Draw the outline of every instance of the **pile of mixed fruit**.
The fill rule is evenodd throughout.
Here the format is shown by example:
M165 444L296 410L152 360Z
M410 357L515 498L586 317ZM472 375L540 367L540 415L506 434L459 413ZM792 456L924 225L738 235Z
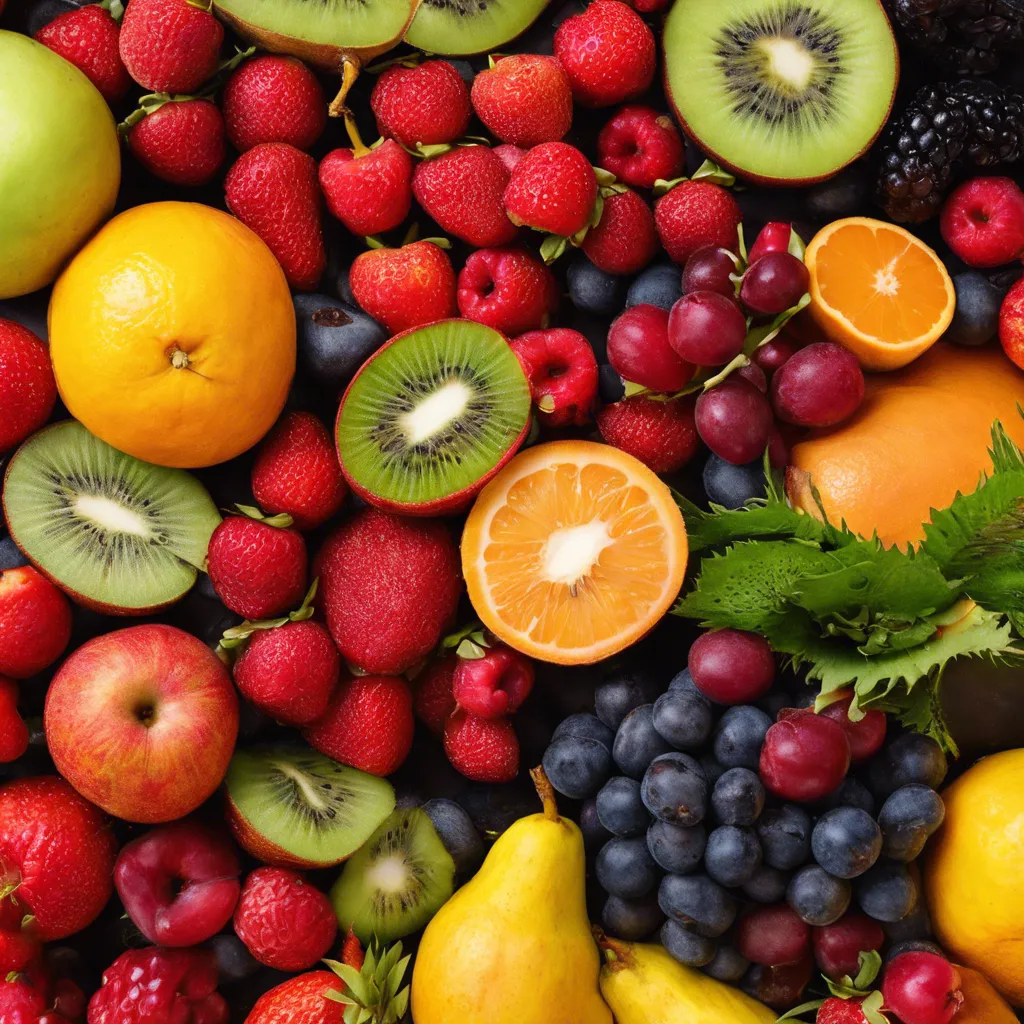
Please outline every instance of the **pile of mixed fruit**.
M0 1024L772 1024L1015 1024L1024 994L1024 197L1015 176L1024 155L1024 1L994 0L13 0L0 6Z

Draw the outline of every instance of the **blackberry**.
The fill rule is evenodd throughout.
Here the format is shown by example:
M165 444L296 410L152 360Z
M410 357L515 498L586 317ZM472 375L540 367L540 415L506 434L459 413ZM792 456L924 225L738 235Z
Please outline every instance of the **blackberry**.
M998 69L1002 53L1024 49L1024 0L884 0L884 4L903 40L918 51L947 75L988 75Z
M987 81L967 79L923 86L900 114L891 118L875 151L879 163L875 200L896 222L920 223L937 213L957 171L966 166L982 167L1018 162L1024 154L1024 99L1015 92L1001 88Z

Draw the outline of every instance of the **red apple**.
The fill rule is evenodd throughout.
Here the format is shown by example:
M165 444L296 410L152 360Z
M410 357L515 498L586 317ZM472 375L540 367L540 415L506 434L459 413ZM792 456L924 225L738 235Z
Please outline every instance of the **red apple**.
M203 803L218 787L230 761L238 731L238 701L227 669L201 641L178 628L154 623L118 630L91 640L68 657L52 681L47 694L44 721L47 742L56 767L82 795L115 816L134 822L157 823L181 818Z

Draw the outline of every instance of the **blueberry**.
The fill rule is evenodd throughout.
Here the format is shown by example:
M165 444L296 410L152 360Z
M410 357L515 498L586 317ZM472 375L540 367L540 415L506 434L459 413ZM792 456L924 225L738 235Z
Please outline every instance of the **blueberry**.
M718 945L714 958L703 967L704 972L717 980L727 984L737 985L751 964L731 945L723 942Z
M759 459L743 465L733 465L713 453L708 458L703 471L703 485L709 501L729 509L739 509L753 498L763 498L767 492L767 483L764 471L763 461Z
M702 862L706 844L707 834L703 825L684 827L656 819L647 830L646 839L649 851L657 864L666 871L678 875L686 874L696 869Z
M616 370L609 364L601 364L598 369L598 393L602 404L613 404L625 397L625 385L623 380Z
M948 768L946 757L938 743L930 737L915 733L906 733L897 737L872 758L868 766L869 784L877 797L884 799L897 789L913 783L921 784L936 789L941 785Z
M653 708L653 724L658 733L677 750L696 752L704 747L711 735L713 724L713 714L711 702L695 688L693 693L682 692L678 689L661 695L655 702Z
M738 767L729 769L714 784L711 800L714 812L719 823L726 825L748 826L754 824L763 809L765 798L765 791L757 773L746 768Z
M756 829L762 848L765 863L781 870L791 870L800 866L808 859L811 851L811 822L807 813L801 808L792 804L785 804L780 807L765 809L758 821Z
M773 721L760 709L750 705L729 707L720 719L714 735L713 750L715 758L727 768L744 767L755 770L759 767L760 753L766 734Z
M963 346L974 347L984 345L993 339L998 332L1000 308L1004 297L1004 291L992 283L980 272L972 270L954 276L953 280L956 296L956 304L954 316L944 335L944 339Z
M624 774L637 779L642 779L649 765L656 757L671 752L671 747L656 731L653 724L653 704L646 704L633 709L624 717L617 730L612 751L615 762Z
M787 901L795 913L806 923L813 926L824 926L834 923L847 911L851 897L851 887L848 881L834 877L816 864L802 867L791 879L786 892Z
M440 798L430 800L422 805L422 810L427 814L444 846L453 859L458 876L467 877L475 872L484 859L485 853L483 841L467 812L457 802L447 799Z
M894 922L883 922L883 928L889 941L895 943L926 940L933 935L932 925L924 900L918 899L916 904L907 915Z
M668 874L662 879L658 894L659 904L663 912L670 918L693 929L705 937L716 938L725 932L734 922L737 911L736 903L726 890L705 874L687 875Z
M221 977L226 981L239 981L251 976L260 970L262 966L249 952L246 946L234 934L217 934L210 939L208 945L213 950Z
M566 737L574 737L584 739L593 739L605 746L610 752L614 741L614 732L595 715L587 713L577 713L567 717L557 726L552 735L552 742Z
M789 874L763 863L742 886L743 894L755 902L768 904L780 902L784 899L790 878Z
M635 780L624 776L617 776L608 780L598 793L596 799L596 808L598 817L604 828L614 835L622 837L632 837L645 834L650 822L650 816L641 799L641 784Z
M834 791L819 802L816 806L823 811L830 810L841 807L855 807L873 815L875 808L875 800L871 793L859 780L852 776L847 776Z
M706 814L708 794L707 778L698 761L684 753L672 752L659 756L653 760L644 775L641 790L644 805L655 817L673 824L687 826L699 824Z
M883 961L887 964L897 956L909 952L926 952L945 958L947 954L935 943L922 938L915 940L905 940L894 943L885 954Z
M750 879L762 862L762 850L755 834L752 829L731 825L723 825L713 830L708 837L705 853L705 866L708 874L721 885L731 888L739 886Z
M681 269L675 264L658 263L648 267L637 277L628 290L625 304L627 308L643 304L653 305L669 311L682 295L681 276Z
M611 756L606 746L594 739L566 736L552 742L543 755L542 765L552 786L560 793L572 799L583 799L595 795L610 775L613 768Z
M586 256L579 254L569 265L567 272L567 282L570 301L578 310L600 316L610 316L622 308L625 291L625 280L621 277L609 274L597 267Z
M686 668L677 673L670 682L668 688L668 692L677 692L689 694L698 694L703 695L694 683L688 668Z
M698 934L669 919L661 927L660 938L663 947L675 960L689 967L702 967L710 963L714 958L717 947L715 940Z
M386 330L359 308L343 301L316 294L300 294L293 297L297 323L299 359L309 372L324 386L338 391L346 386L366 359L381 347L388 337Z
M659 928L665 920L665 916L658 905L656 893L653 892L638 900L624 899L614 895L607 898L602 911L602 922L606 931L612 936L629 941L639 941L648 937Z
M833 177L808 188L803 196L809 216L818 221L830 221L853 215L861 211L867 202L871 185L868 177L863 168L852 164Z
M28 561L17 547L9 536L5 536L0 541L0 572L11 569L29 565Z
M827 812L820 818L813 829L811 841L813 854L818 864L831 874L839 878L848 879L860 876L876 862L881 852L882 844L882 834L877 823L866 811L851 807L841 807Z
M931 788L918 784L912 784L900 788L890 795L881 809L878 820L883 839L882 852L887 858L906 863L912 861L921 853L929 837L943 822L945 810L941 797Z
M603 682L596 688L594 698L596 716L611 729L617 729L629 712L645 704L652 704L661 690L655 680L646 673L638 670L622 672Z
M590 798L583 803L580 812L579 824L583 837L585 849L589 853L595 852L613 836L601 823L597 813L596 798Z
M598 883L610 894L629 899L638 899L651 892L658 883L661 872L648 851L646 841L642 838L622 838L616 837L608 841L598 853L595 864L595 872Z
M857 900L864 913L878 921L894 923L908 915L914 907L918 896L916 884L904 865L893 861L884 860L878 863L859 879L857 887Z

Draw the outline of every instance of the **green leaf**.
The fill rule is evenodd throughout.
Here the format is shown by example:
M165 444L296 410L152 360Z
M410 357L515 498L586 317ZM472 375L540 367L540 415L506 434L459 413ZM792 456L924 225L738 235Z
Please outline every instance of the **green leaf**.
M738 251L741 262L744 268L748 263L748 252L745 240L743 225L742 220L737 227L738 243Z
M995 473L1024 469L1024 453L1016 446L1007 433L1001 422L996 420L991 430L992 444L989 452ZM1017 409L1019 414L1024 418L1024 410L1019 403Z
M459 645L456 652L460 658L467 660L480 660L486 656L486 645L482 645L469 638L465 638Z
M627 398L639 395L647 395L651 394L650 390L644 386L630 381L624 381L624 397Z
M865 990L873 983L880 973L882 966L882 958L876 949L868 951L861 951L858 955L859 970L854 983L858 989Z
M439 144L431 144L427 145L417 142L414 148L414 154L419 156L426 160L432 159L451 151L454 147L451 143Z
M675 187L683 182L689 180L684 175L671 180L663 179L657 179L654 184L653 189L653 195L657 198L665 195Z
M368 994L366 982L361 973L351 966L337 961L333 961L328 964L334 972L342 979L355 998L362 1005L366 1005L368 1001Z
M888 1018L881 1012L884 1004L883 994L879 991L874 991L861 1002L861 1010L869 1024L889 1024Z
M744 343L743 352L748 355L752 354L756 349L766 344L777 336L786 324L791 319L809 305L811 298L809 293L804 293L798 303L777 315L770 323L751 328L748 332Z
M795 256L803 262L806 250L806 245L798 233L791 226L791 230L789 242L787 250L790 254Z
M617 178L615 174L603 168L595 166L593 170L599 186L611 186L617 184Z
M824 1000L822 999L802 1003L776 1018L776 1023L787 1020L795 1019L800 1017L804 1014L813 1010L815 1011L823 1005Z
M569 245L569 240L563 236L551 235L547 235L544 239L540 247L540 254L543 260L546 264L550 264L556 261L564 254Z
M736 177L713 161L706 158L691 178L695 181L708 181L726 187L730 187L736 184Z

